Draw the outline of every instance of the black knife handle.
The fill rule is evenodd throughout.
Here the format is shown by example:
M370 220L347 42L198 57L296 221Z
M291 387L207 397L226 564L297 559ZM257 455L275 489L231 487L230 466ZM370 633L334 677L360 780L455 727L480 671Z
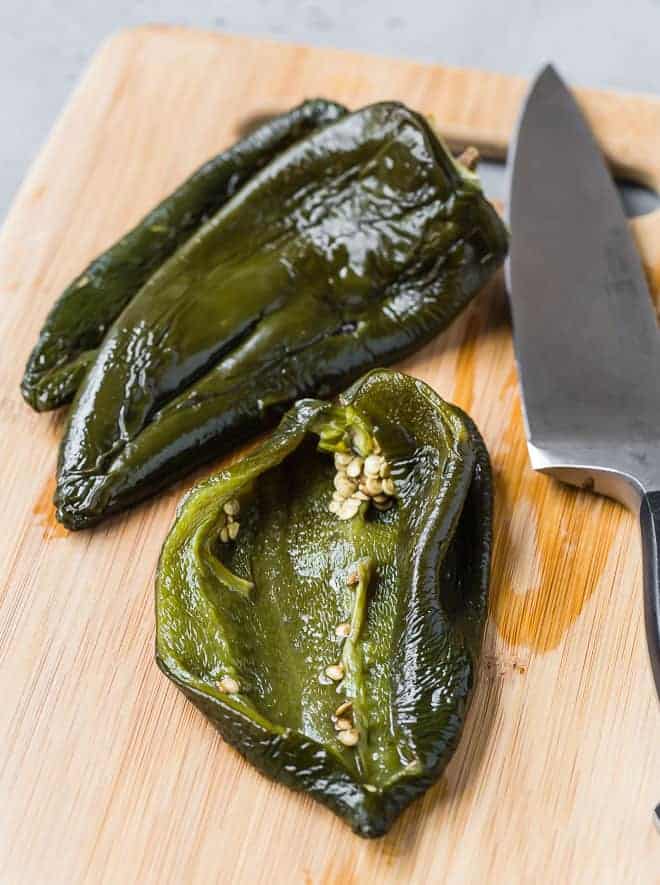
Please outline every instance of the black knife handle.
M651 664L657 692L660 699L660 491L653 491L643 494L640 514L642 537L642 546L644 573L644 606L647 640Z

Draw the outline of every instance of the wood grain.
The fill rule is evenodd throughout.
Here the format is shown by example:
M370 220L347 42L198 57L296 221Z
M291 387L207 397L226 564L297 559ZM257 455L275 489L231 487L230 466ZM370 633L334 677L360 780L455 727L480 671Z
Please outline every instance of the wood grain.
M651 825L651 809L660 799L660 729L642 630L640 554L636 519L616 504L560 486L528 467L506 302L500 282L482 294L452 327L403 366L472 413L487 439L496 473L497 511L491 614L478 687L461 747L440 783L406 813L385 840L364 843L321 807L264 779L238 757L154 666L153 576L159 550L184 485L91 533L68 534L54 523L50 499L63 415L37 416L21 403L17 388L24 362L50 304L69 279L202 161L233 140L252 117L288 107L306 96L325 95L356 106L382 98L397 98L431 114L454 145L475 142L492 155L504 153L524 88L523 81L495 75L176 29L150 27L118 34L100 49L17 196L0 241L1 318L0 411L3 432L0 633L0 880L4 883L351 883L380 882L519 883L660 883L660 838ZM611 160L628 174L660 189L660 100L583 91L580 98ZM660 212L633 224L656 297L660 296Z

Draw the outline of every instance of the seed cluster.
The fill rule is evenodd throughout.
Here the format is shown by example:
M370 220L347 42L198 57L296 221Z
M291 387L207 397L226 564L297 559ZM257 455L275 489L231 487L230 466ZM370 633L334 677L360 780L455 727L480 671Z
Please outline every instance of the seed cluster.
M339 705L332 717L333 724L339 741L344 745L348 747L355 746L359 740L359 731L354 727L352 719L352 701L348 700Z
M380 511L388 510L392 505L396 490L394 482L390 475L391 469L376 442L374 452L363 459L359 454L336 452L334 458L336 473L334 479L335 490L329 505L330 512L337 515L340 520L350 519L356 515L362 502L369 501Z
M225 544L230 540L235 540L239 532L240 524L237 517L240 511L240 504L238 500L234 498L225 502L223 506L223 511L221 515L221 527L219 533L220 540Z

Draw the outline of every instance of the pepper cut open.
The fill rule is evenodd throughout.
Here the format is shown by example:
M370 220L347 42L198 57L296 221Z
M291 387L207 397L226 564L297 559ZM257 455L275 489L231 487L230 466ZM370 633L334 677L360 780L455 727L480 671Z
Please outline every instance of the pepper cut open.
M486 611L491 535L491 480L487 453L472 420L417 379L379 369L363 377L334 402L299 400L277 428L252 454L193 489L182 502L162 552L156 583L157 659L160 667L219 728L224 737L264 773L291 787L308 792L347 821L360 836L382 836L405 806L437 779L457 744L470 696ZM350 518L342 519L329 506L335 491L336 453L366 459L376 450L396 489L391 506L382 510L367 495ZM219 541L225 503L240 501L240 531L226 543Z

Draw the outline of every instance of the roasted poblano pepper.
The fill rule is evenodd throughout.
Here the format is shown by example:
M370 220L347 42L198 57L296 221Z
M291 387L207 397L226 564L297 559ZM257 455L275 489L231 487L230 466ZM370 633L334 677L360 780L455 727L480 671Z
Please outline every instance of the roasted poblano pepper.
M380 103L344 116L292 145L257 173L148 279L111 326L77 393L60 453L56 499L59 519L71 528L81 528L150 494L201 461L213 457L275 423L298 396L332 394L366 370L404 356L442 330L501 264L508 244L505 227L471 175L452 159L424 118L396 103Z
M491 540L491 478L487 452L472 421L417 379L379 369L363 377L333 403L312 399L297 401L272 434L253 453L193 489L182 502L162 552L156 583L158 665L220 730L224 737L260 770L288 786L305 791L340 815L363 837L384 834L400 812L438 778L456 746L469 701L486 612Z
M296 141L318 128L340 118L347 111L338 104L322 100L306 101L287 113L277 116L226 151L207 162L146 216L140 223L103 254L96 258L64 291L49 315L27 365L22 383L22 395L35 410L42 411L56 408L71 400L107 331L125 306L159 266L177 250L200 226L235 194L245 182L274 157Z

